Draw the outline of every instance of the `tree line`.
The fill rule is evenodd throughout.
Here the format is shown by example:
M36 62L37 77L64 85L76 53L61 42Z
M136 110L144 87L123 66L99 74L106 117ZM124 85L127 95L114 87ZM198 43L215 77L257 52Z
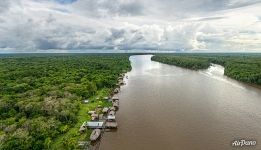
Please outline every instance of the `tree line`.
M261 55L257 54L173 54L171 55L159 54L152 57L152 60L155 61L161 62L167 64L174 65L190 69L196 70L203 69L207 69L211 64L212 63L221 65L225 67L224 74L227 76L237 80L240 81L253 84L261 85Z

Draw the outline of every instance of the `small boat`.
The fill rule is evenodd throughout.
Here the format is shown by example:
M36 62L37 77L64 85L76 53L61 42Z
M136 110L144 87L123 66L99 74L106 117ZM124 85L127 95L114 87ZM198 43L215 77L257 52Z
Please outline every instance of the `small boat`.
M91 142L92 141L96 141L100 136L101 134L101 130L99 129L94 129L91 134L90 137Z
M105 127L108 129L116 129L118 126L117 122L106 122Z

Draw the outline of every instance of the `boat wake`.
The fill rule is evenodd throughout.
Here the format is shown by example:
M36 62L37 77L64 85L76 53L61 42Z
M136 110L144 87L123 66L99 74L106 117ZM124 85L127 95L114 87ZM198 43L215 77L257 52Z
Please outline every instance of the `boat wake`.
M238 88L245 89L245 88L237 83L234 83L237 81L233 81L235 80L229 78L224 75L224 67L220 65L215 64L211 64L211 65L208 69L203 71L198 71L202 74L206 76L214 79L217 80L224 82Z

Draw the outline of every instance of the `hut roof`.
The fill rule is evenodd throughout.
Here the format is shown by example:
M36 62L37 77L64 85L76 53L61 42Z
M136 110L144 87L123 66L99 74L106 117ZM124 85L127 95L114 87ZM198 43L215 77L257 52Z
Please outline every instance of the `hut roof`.
M110 110L109 115L113 115L114 116L115 115L115 111L111 111Z
M107 113L109 109L108 107L104 107L102 111L103 113Z
M114 115L108 115L107 118L109 120L115 120L116 118L116 116Z
M98 117L98 114L93 113L91 116L92 117Z
M119 100L116 100L112 103L114 104L114 103L119 105Z
M113 103L113 107L119 107L119 104L117 103Z
M116 96L114 96L113 95L112 100L118 100L120 99Z
M102 128L102 127L104 123L105 122L99 121L90 121L86 123L86 126L89 128Z
M109 110L111 111L115 111L115 108L114 107L110 107Z
M114 88L114 93L118 93L119 91L119 89L117 87L115 90Z

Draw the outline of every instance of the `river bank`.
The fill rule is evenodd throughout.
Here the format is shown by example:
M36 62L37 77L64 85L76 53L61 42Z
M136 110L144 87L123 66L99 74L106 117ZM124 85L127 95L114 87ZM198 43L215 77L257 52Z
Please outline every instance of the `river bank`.
M114 108L115 110L114 111L119 109L118 105L116 109L114 105L113 101L112 100L120 91L121 86L124 85L124 80L123 82L124 74L127 72L125 71L118 76L118 79L121 78L114 84L117 85L113 88L105 88L97 92L97 94L85 100L80 104L79 111L77 116L78 118L78 122L75 126L71 128L64 134L56 139L53 143L51 147L51 149L60 149L60 148L65 146L66 144L68 149L87 149L94 150L99 149L99 145L102 139L102 134L104 134L105 130L102 131L102 132L98 140L92 143L90 139L92 132L95 128L89 128L87 127L83 129L85 130L78 131L80 130L83 123L91 122L95 122L99 121L106 123L107 117L108 116L104 116L101 121L99 117L93 120L91 114L87 115L89 111L90 112L94 112L98 115L101 114L105 115L108 113L102 113L99 111L95 111L99 108ZM106 130L107 133L111 130ZM105 129L105 125L104 128Z
M175 65L181 67L190 69L195 70L206 69L211 66L211 63L216 64L222 65L225 69L224 71L224 75L225 75L236 80L251 84L255 84L256 85L261 86L261 56L259 55L243 54L234 55L228 54L184 54L160 55L160 54L152 57L151 60L171 65Z

